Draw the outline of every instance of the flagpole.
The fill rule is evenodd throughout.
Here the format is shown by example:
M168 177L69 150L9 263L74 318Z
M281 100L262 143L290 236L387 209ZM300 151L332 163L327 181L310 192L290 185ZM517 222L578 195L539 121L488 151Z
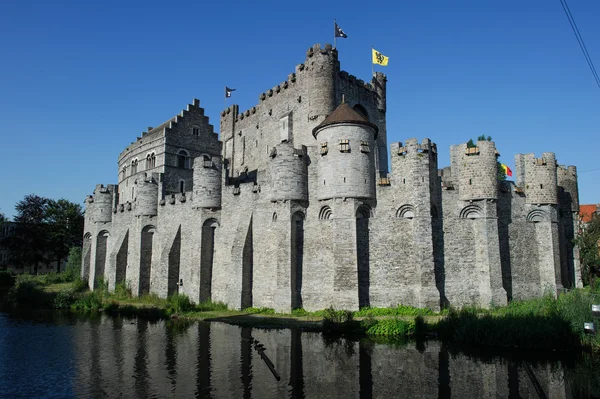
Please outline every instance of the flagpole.
M225 91L224 106L224 111L227 107L226 103L227 99L227 88L225 85Z
M336 29L336 19L334 19L334 36L333 47L336 48L336 32L337 34Z
M372 46L372 52L371 56L372 60L371 65L372 63L372 78L374 75L374 69L373 56L374 46Z

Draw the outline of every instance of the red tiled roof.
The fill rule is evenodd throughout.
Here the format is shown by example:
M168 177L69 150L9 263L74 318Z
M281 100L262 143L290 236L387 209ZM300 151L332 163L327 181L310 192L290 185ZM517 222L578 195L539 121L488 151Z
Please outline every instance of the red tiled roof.
M591 219L593 214L597 212L598 208L596 204L586 204L584 205L580 205L579 215L580 219L583 223L588 223Z

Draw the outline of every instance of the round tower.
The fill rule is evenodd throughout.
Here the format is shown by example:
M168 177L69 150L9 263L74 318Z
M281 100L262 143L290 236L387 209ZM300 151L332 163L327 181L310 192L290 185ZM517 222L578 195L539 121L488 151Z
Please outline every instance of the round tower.
M484 141L478 141L476 147L468 148L466 144L463 144L454 149L456 157L460 159L458 163L459 169L458 181L461 200L496 199L498 186L498 171L497 158L498 154L494 142L482 140Z
M557 173L556 158L554 153L547 152L542 154L542 158L535 158L534 154L527 154L521 158L522 166L524 170L524 191L526 195L526 203L531 204L558 204L557 181Z
M314 46L308 49L306 60L307 69L311 75L309 86L309 116L310 120L316 120L317 123L321 121L331 113L335 109L336 87L337 74L340 69L337 50L333 49L331 44L326 44L322 49L319 44L315 44Z
M135 213L139 216L156 216L158 207L158 184L153 178L149 177L138 180L136 191L137 192Z
M194 159L193 174L193 199L196 206L207 208L221 208L221 161L219 156L214 156L204 155Z
M578 185L577 174L577 170L575 166L570 165L566 167L559 166L557 169L557 182L558 186L562 187L567 200L571 202L570 209L571 211L576 212L579 210Z
M319 200L344 197L374 199L375 195L375 164L374 166L375 141L378 131L377 126L369 122L361 116L346 103L342 104L326 118L323 122L313 129L313 135L317 139L320 156L318 160L318 179L317 183Z
M283 142L276 146L271 156L270 169L272 184L272 190L271 201L289 200L308 201L308 176L306 160L306 146L296 150L291 143Z
M101 185L96 187L94 194L94 221L99 222L110 222L112 219L112 194L108 188Z

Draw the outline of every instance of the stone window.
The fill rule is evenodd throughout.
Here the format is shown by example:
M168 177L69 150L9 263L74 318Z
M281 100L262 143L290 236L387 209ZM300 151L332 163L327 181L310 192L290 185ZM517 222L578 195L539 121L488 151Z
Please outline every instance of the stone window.
M203 167L206 168L212 168L213 165L211 157L207 155L204 155L203 158Z
M150 153L152 154L148 154L146 160L146 169L150 169L155 167L156 163L156 158L155 153Z
M321 142L321 149L320 154L322 155L326 155L328 152L328 144L327 142L323 142L322 144Z
M137 173L138 161L137 159L133 159L131 165L131 175L133 175Z
M121 172L121 180L124 180L126 177L126 169L124 166Z
M360 147L360 151L364 153L369 153L370 151L369 147L369 143L366 141L361 141Z
M350 152L349 140L347 139L341 139L339 142L339 148L340 152Z
M180 150L177 155L177 166L180 168L189 169L190 167L190 158L188 153L184 150Z
M195 126L193 126L192 129L192 135L197 136L199 135L199 129L200 131L199 127Z
M292 133L292 121L291 114L290 114L283 116L280 120L281 125L280 136L280 141L282 142L286 142L291 141Z
M185 191L185 182L182 180L180 180L179 185L179 191L182 195Z

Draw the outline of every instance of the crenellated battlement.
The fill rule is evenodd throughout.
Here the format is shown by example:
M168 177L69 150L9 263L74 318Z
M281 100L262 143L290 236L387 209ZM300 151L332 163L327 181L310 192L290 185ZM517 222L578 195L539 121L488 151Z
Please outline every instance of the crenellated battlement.
M475 147L469 147L466 143L451 146L451 171L454 188L458 188L460 193L460 199L464 201L468 200L497 199L498 183L498 173L497 158L499 154L493 141L482 140L477 142Z
M559 190L559 199L564 206L570 205L571 212L579 212L578 184L577 167L572 165L567 166L559 165L557 168L557 185L563 190Z
M551 152L545 152L538 158L533 153L527 154L515 154L516 185L522 189L526 196L526 203L531 204L558 204L557 164L555 154Z

